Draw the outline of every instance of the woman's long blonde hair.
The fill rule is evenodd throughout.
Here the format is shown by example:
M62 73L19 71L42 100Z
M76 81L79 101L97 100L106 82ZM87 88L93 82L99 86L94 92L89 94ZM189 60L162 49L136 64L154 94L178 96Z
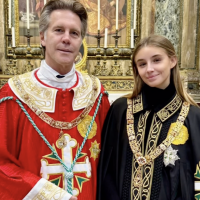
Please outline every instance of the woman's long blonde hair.
M141 93L142 88L144 84L144 83L139 74L137 68L135 61L135 58L140 49L141 49L146 46L151 46L158 47L164 49L169 57L175 57L177 58L175 50L172 44L168 39L163 36L159 35L151 35L141 40L136 47L132 55L132 62L134 81L134 86L132 94L127 97L129 98L133 98L137 96ZM183 101L186 101L193 105L198 106L192 98L186 91L183 86L180 76L179 68L178 63L171 69L171 74L173 82L174 83L177 94L180 96Z

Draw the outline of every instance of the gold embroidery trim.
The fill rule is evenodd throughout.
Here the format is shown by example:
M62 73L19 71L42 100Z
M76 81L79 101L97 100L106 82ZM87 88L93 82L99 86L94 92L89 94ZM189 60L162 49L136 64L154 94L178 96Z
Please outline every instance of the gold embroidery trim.
M34 72L30 72L22 75L19 75L18 77L22 85L24 85L24 88L26 92L34 103L45 112L51 112L54 110L54 106L56 97L56 91L58 90L51 88L37 86L39 85L35 83L32 76ZM12 78L8 81L11 88L16 95L21 99L21 95L22 95L21 91L16 86L13 81L13 78Z
M89 105L85 108L79 116L70 122L57 121L52 118L49 116L39 108L29 96L26 92L19 78L19 76L14 76L13 78L13 82L19 93L21 93L21 97L23 100L33 112L37 115L45 122L51 126L55 128L64 129L70 129L78 125L88 114L91 110L95 102L95 99L92 98L94 97L96 92L98 92L96 83L95 78L94 76L91 76L93 88L93 93L91 96L91 100L89 101Z
M76 87L71 89L74 91L74 96L72 104L74 110L76 110L80 109L80 107L84 108L88 106L88 102L93 101L95 101L98 96L100 92L101 84L100 86L100 81L95 77L91 75L82 75L83 81L84 79L84 84L80 87ZM95 80L96 88L96 92L94 96L93 94L92 81L93 83ZM93 78L93 82L92 80Z
M147 155L156 148L157 143L160 135L161 131L163 125L161 120L160 119L157 115L158 114L154 114L153 118L149 133L146 148L145 155ZM144 165L143 170L143 184L142 195L142 199L150 200L151 191L153 178L154 168L154 162L153 162L150 164ZM138 189L137 187L134 188Z
M137 95L139 96L135 97L134 101L135 103L133 109L133 113L136 113L142 110L143 110L142 97L142 95Z
M42 199L43 200L50 200L48 199L55 200L59 200L63 199L63 198L66 193L66 191L49 182L47 182L42 188L39 192L33 199L34 200Z
M142 145L143 141L144 141L144 137L146 128L146 122L149 115L150 111L146 111L143 115L143 113L140 114L138 123L137 128L138 128L137 137L137 141L140 148L140 150L143 154L144 150L144 145ZM143 172L143 168L144 167L138 168L138 164L133 156L133 161L132 165L133 165L132 169L133 171L132 180L131 182L133 183L134 179L134 177L138 176L142 176ZM131 190L131 195L133 198L133 200L138 200L140 197L141 192L140 188L137 187L132 187ZM140 171L137 171L137 167L139 170ZM130 184L132 185L133 186L133 184ZM138 175L137 173L138 172Z
M132 101L131 99L127 99L128 108L127 111L127 130L129 141L130 146L137 162L139 165L138 170L137 168L138 173L136 173L136 175L134 179L134 186L137 187L141 187L143 183L141 170L140 168L145 165L148 164L152 163L154 159L158 157L163 151L167 149L172 142L179 133L181 129L185 119L188 114L190 105L188 102L184 102L180 113L177 119L176 124L176 125L172 130L167 137L157 148L152 151L147 155L143 156L140 150L140 148L138 144L134 129L134 117L132 113L134 100Z
M166 121L169 117L179 109L182 102L181 98L177 95L176 95L173 100L162 109L158 112L157 113L158 117L160 118L162 122Z

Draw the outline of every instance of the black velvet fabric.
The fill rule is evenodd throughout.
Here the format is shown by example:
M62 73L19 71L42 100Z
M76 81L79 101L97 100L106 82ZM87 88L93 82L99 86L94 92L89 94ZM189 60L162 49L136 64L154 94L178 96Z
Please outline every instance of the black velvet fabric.
M146 146L146 142L148 137L149 130L152 122L153 115L161 109L166 105L175 97L176 93L175 87L173 83L171 82L167 88L163 90L163 89L149 87L148 85L145 85L142 92L143 100L144 112L145 110L149 110L151 111L149 116L148 116L146 128L145 139L144 143Z
M146 147L147 140L149 133L150 128L152 121L153 115L161 109L166 105L175 97L176 93L175 87L172 81L166 89L153 88L146 85L144 87L142 94L144 98L144 103L146 111L147 110L151 110L150 115L148 116L145 135L145 139L144 143ZM152 188L151 193L151 200L158 200L161 186L162 173L163 161L163 154L162 154L157 158L155 159ZM158 142L157 146L166 138L169 128L172 122L172 118L168 119L163 125L162 131L161 131Z
M131 200L131 187L132 165L132 161L133 155L129 145L126 128L127 122L126 124L127 98L120 98L113 103L107 115L102 133L102 142L100 160L98 168L97 193L97 200ZM189 139L182 144L178 145L172 145L172 148L178 150L177 154L180 159L176 161L174 165L170 164L166 168L163 163L163 154L156 158L155 163L151 193L151 200L190 200L194 199L195 192L194 191L194 175L196 171L196 167L200 160L200 109L191 105L189 113L185 121L184 126L187 127L189 135ZM163 91L158 89L145 87L142 93L144 110L135 114L135 130L136 132L139 115L147 110L152 110L147 121L147 128L145 134L145 141L147 141L147 137L154 112L157 112L170 102L174 97L176 93L173 83L171 84ZM180 112L180 108L177 112L164 122L161 131L158 142L159 145L166 137L170 124L175 122Z

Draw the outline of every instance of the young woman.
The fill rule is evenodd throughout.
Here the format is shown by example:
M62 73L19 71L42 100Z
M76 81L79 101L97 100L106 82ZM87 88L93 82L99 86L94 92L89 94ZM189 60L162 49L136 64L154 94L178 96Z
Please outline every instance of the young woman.
M200 199L200 188L198 184L195 180L200 180L200 174L199 166L200 158L200 110L196 104L183 88L180 77L176 54L173 46L169 40L162 36L152 35L142 40L136 48L133 54L132 61L135 84L131 97L124 97L117 100L113 103L110 109L105 122L102 137L102 145L98 176L98 189L97 200L185 200Z

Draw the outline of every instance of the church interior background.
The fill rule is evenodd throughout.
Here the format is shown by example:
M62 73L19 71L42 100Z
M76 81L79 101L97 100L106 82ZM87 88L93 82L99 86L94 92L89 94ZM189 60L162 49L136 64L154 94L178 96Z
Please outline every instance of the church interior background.
M103 0L99 0L99 8L98 5L98 0L80 0L85 6L88 12L88 25L87 34L80 50L80 54L76 60L76 69L85 73L92 74L98 77L105 88L109 92L111 101L130 92L134 86L131 64L131 56L135 46L140 39L153 33L166 36L174 45L179 58L179 65L181 73L181 77L185 87L195 100L196 102L200 103L200 89L199 91L200 77L199 67L200 63L200 2L199 0L116 0L111 1ZM41 45L40 45L38 29L38 20L40 16L41 8L38 3L42 0L0 0L0 28L1 32L0 41L0 88L14 75L24 73L40 66L40 63L43 58ZM27 1L29 2L29 28L27 22ZM118 6L116 6L116 1L118 1Z

